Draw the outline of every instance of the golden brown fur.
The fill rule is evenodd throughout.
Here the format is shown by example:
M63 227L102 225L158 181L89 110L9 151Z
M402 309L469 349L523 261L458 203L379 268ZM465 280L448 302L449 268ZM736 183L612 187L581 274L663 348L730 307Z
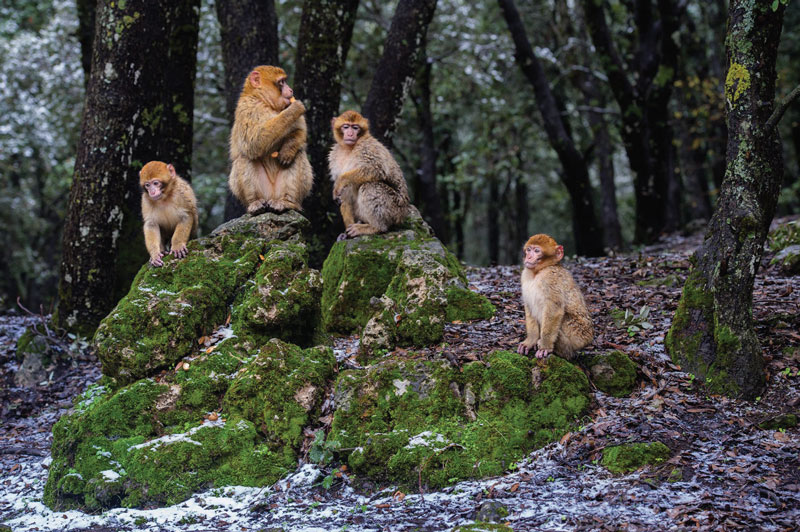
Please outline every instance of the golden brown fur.
M521 276L522 294L526 319L526 339L518 345L518 353L526 354L535 347L537 359L545 357L552 352L566 359L574 358L576 352L590 344L593 338L593 324L581 292L569 271L559 264L563 256L563 247L558 245L549 235L539 234L531 237L524 246L525 256L524 268Z
M313 182L312 170L305 151L307 136L304 105L293 98L293 92L286 82L286 74L281 68L269 66L258 66L248 75L237 105L230 141L230 155L232 166L229 181L230 189L251 214L266 208L281 211L288 209L301 210L303 200L310 192Z
M151 161L144 166L140 172L140 182L143 192L141 202L145 241L152 265L158 267L163 265L162 258L166 252L165 243L171 239L170 253L177 258L183 258L187 253L186 245L189 239L197 237L198 217L195 196L190 184L177 175L173 166L159 161Z
M336 141L329 154L329 167L334 184L333 197L341 202L340 208L346 230L339 238L387 232L390 227L403 221L407 215L409 204L407 186L400 167L387 149L369 133L369 123L361 114L351 110L332 120L332 129Z

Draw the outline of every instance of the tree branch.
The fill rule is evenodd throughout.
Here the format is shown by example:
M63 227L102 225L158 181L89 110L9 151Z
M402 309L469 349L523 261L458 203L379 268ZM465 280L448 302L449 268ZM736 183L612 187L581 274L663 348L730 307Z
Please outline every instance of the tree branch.
M785 112L792 103L800 97L800 84L792 90L792 92L776 107L766 124L766 130L768 131L776 127L778 123L781 119Z

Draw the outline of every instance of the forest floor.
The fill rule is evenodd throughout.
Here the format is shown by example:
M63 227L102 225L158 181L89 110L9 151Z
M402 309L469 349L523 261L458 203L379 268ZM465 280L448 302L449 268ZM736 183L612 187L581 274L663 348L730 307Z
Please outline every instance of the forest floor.
M389 486L371 493L355 492L344 472L326 490L320 481L332 471L307 465L271 488L215 488L169 508L140 510L114 509L99 515L50 511L40 503L48 468L52 425L71 405L71 398L100 377L99 363L88 354L69 367L54 368L51 379L31 388L14 388L13 375L17 368L13 344L32 317L0 316L0 471L0 523L16 531L42 530L109 531L210 531L215 530L356 531L450 530L479 521L495 521L517 530L800 530L800 428L762 430L759 426L786 413L800 413L800 277L785 277L764 261L754 288L754 316L766 363L767 387L757 402L749 403L707 394L702 383L673 364L662 347L689 265L688 259L701 238L673 236L639 252L613 257L574 260L567 263L584 292L595 322L595 340L588 354L620 349L639 364L638 387L630 397L617 399L596 391L594 405L580 426L558 442L532 453L505 476L459 483L438 492L404 494ZM520 301L518 267L469 268L470 287L490 298L498 310L493 320L448 324L443 346L417 351L419 357L454 357L460 361L478 360L494 349L515 349L525 330ZM661 441L673 452L670 459L662 465L615 477L599 464L603 448L620 443ZM355 354L356 337L336 339L336 355L343 360ZM613 313L630 310L626 322L614 321Z

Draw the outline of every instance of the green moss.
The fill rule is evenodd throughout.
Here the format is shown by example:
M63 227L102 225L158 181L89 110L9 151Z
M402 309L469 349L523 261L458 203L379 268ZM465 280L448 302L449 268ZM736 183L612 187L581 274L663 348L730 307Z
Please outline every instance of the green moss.
M634 471L646 465L657 465L662 463L668 459L670 455L669 449L662 442L654 442L650 443L636 443L607 447L603 451L602 465L615 474L622 474Z
M636 364L623 352L616 350L609 353L596 356L591 359L587 365L591 373L592 380L598 389L615 397L624 397L630 395L636 383Z
M769 430L788 429L796 427L798 424L798 416L794 414L785 414L763 422L758 425L759 428L763 430Z
M735 103L743 93L747 91L750 87L750 73L744 65L737 63L732 63L728 70L725 83L725 89L726 99L730 102Z
M447 288L447 310L446 319L451 322L456 321L463 321L481 319L490 319L494 314L496 309L484 296L475 293L469 290L455 287Z
M668 332L665 338L665 348L670 355L674 363L693 368L705 368L705 364L698 355L698 350L704 335L703 330L691 331L693 321L692 316L696 313L700 313L706 323L711 321L713 310L713 297L710 292L705 289L705 283L698 268L690 272L684 285L679 303Z
M276 337L301 345L310 345L319 339L320 301L322 282L318 272L308 267L305 245L275 240L269 243L264 254L264 259L251 282L234 305L232 325L236 335L253 334L262 340L257 343L263 343L271 338Z
M325 384L332 376L336 366L335 358L330 348L312 348L303 350L296 346L273 339L259 350L254 359L233 379L223 400L223 408L230 416L243 418L253 422L272 449L294 459L302 439L302 430L313 419L317 419L319 404L324 393Z
M581 371L559 357L553 357L542 367L532 360L514 353L500 351L487 356L486 363L471 363L459 371L443 361L390 360L361 371L349 371L341 373L336 384L337 407L329 438L340 443L342 449L356 449L344 453L351 468L357 473L380 481L397 482L413 490L420 479L429 487L442 487L459 480L500 474L529 451L560 438L589 405L589 383Z
M189 255L182 259L166 258L164 267L154 269L147 264L139 271L128 294L100 324L94 338L105 374L113 377L122 385L155 373L160 369L171 369L177 361L195 350L195 339L211 331L215 325L223 323L228 312L228 303L232 300L236 290L255 270L264 244L238 236L224 236L216 241L193 241L188 244Z

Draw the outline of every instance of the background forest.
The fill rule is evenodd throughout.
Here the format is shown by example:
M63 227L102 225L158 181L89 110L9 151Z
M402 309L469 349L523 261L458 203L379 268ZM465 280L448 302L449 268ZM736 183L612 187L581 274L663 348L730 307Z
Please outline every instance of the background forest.
M548 232L564 243L568 253L596 254L650 243L666 232L701 229L710 217L724 173L726 140L723 87L726 68L724 37L728 3L721 0L680 2L673 21L655 12L649 20L634 8L648 2L610 0L606 17L616 46L629 70L629 79L650 81L640 109L663 115L661 152L647 170L663 177L649 204L663 206L660 218L642 227L637 215L637 162L630 155L632 107L621 105L602 55L593 44L584 1L517 2L519 20L548 83L557 118L544 121L536 79L502 9L507 2L438 0L398 121L384 138L403 168L414 202L448 247L468 264L511 264L519 261L519 246L531 232ZM15 308L18 295L29 308L50 307L57 297L62 234L80 136L89 65L80 45L94 3L80 0L9 0L0 7L0 222L4 229L0 235L0 309ZM225 72L218 9L211 0L200 3L190 169L177 164L179 172L190 179L199 199L201 234L207 234L226 218L229 117L226 107ZM398 2L360 0L344 66L339 110L364 106ZM780 124L786 170L777 215L796 212L800 206L800 106L792 106ZM276 0L278 63L288 71L290 83L302 94L304 87L294 84L303 1ZM790 62L800 54L800 16L795 8L786 10L778 58L777 96L782 97L800 82L800 75ZM570 170L563 162L571 158L584 160L592 190L570 191ZM671 51L648 40L651 28L674 26ZM557 151L549 128L559 121L575 152ZM575 212L586 218L582 237ZM583 208L573 209L580 194ZM317 184L329 176L316 174Z

